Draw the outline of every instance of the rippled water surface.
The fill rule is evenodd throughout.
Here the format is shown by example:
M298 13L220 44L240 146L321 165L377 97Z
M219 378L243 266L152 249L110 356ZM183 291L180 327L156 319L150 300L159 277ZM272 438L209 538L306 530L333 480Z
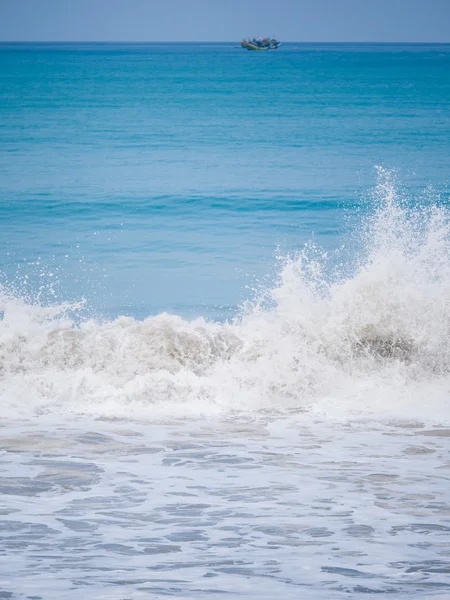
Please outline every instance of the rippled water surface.
M268 423L199 422L182 424L144 425L93 422L49 427L45 421L3 428L1 443L1 577L2 597L59 599L92 598L136 599L152 597L337 598L382 594L389 597L450 597L450 505L448 499L450 465L449 452L450 430L410 424L402 427L308 424L296 416Z
M332 600L378 596L400 599L450 599L450 227L448 158L450 154L450 45L283 44L277 52L249 54L231 44L0 44L0 600L140 600L146 598Z

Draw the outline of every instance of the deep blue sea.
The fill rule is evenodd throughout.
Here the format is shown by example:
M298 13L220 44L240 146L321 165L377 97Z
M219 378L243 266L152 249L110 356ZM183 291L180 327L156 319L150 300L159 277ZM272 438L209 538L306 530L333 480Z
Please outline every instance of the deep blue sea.
M284 44L274 52L246 52L236 44L16 44L0 44L0 598L47 600L140 600L144 598L338 600L380 594L385 598L450 598L450 191L450 45L358 44Z
M312 237L327 248L337 246L346 228L342 213L358 204L377 183L376 164L401 171L401 181L418 191L431 184L439 190L449 182L450 126L450 45L320 45L286 44L275 52L247 52L231 44L156 44L146 45L100 44L0 45L0 200L2 272L17 284L25 270L35 290L43 272L58 272L58 296L61 300L87 298L92 309L106 316L129 314L142 318L168 309L184 315L229 316L250 295L256 279L274 275L275 255L296 251Z

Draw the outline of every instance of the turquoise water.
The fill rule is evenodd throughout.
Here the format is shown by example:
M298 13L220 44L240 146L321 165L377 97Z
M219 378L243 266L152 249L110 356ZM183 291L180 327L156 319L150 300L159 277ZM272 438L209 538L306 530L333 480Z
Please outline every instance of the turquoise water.
M0 598L56 600L141 600L145 598L339 600L383 594L383 598L427 600L450 597L449 475L450 437L450 45L284 45L274 53L252 53L227 45L24 45L0 45Z
M141 318L166 310L189 316L201 314L221 318L233 315L237 306L252 295L246 287L278 270L274 256L298 250L312 236L327 249L338 246L346 230L344 211L358 205L376 183L375 165L401 169L401 178L416 192L431 184L439 191L448 183L448 158L450 147L450 45L284 45L276 53L247 53L230 44L154 45L4 45L0 47L1 240L2 272L17 286L26 271L33 293L43 282L42 272L59 273L55 288L60 300L87 298L93 311L109 317L127 313Z

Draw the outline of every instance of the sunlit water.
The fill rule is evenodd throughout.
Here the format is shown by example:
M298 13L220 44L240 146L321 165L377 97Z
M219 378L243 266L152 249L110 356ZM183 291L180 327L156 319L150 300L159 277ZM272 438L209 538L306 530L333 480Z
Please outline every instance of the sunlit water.
M5 151L1 171L0 402L0 598L41 599L241 598L334 599L380 595L393 598L450 598L450 218L447 189L450 130L450 49L446 46L291 46L257 57L229 46L16 46L0 46L0 136Z

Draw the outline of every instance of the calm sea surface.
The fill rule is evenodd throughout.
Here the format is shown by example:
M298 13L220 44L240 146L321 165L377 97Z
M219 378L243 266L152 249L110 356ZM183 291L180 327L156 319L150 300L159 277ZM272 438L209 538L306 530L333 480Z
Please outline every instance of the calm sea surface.
M43 600L177 598L342 599L378 594L391 598L450 598L450 207L450 45L335 45L285 44L275 52L247 52L231 44L0 44L0 598Z

